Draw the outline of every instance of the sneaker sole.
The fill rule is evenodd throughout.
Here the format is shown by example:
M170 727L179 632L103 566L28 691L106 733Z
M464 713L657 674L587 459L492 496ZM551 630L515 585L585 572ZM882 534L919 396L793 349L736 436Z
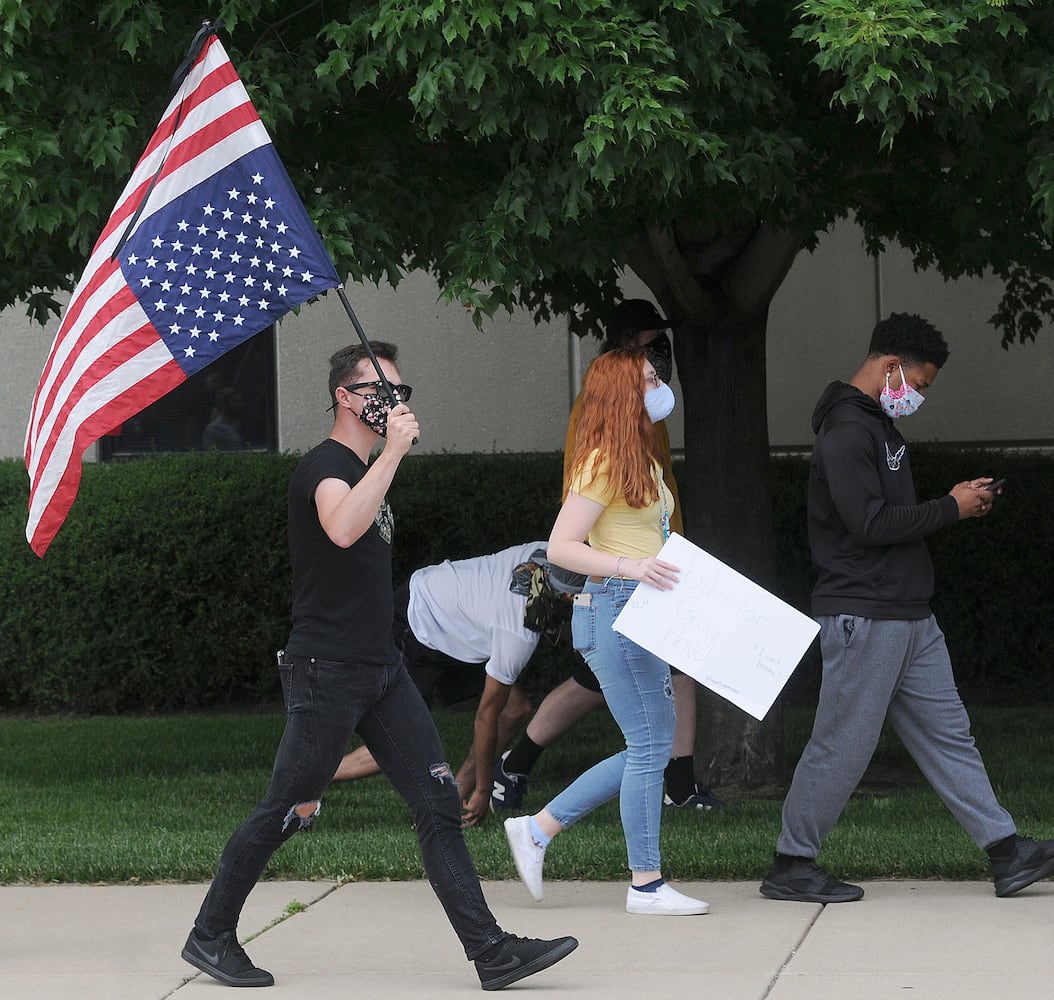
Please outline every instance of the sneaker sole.
M569 938L533 961L510 972L503 976L485 983L481 982L482 990L491 991L499 990L520 980L550 967L569 955L578 947L579 942L574 938Z
M1040 880L1047 878L1054 873L1054 858L1051 858L1044 864L1030 872L1020 874L1011 882L996 886L996 897L1004 898L1017 892Z
M767 898L780 901L790 901L820 903L820 904L839 903L857 901L865 895L862 888L857 892L836 896L825 895L816 893L802 893L763 883L760 887L761 894Z
M184 947L180 954L183 959L196 968L222 984L233 987L259 988L274 986L273 976L255 981L248 981L227 976L219 970L194 954Z
M626 910L627 913L635 915L676 916L703 915L708 913L710 908L708 904L704 903L700 906L686 909L676 910L652 908L632 908L627 903Z

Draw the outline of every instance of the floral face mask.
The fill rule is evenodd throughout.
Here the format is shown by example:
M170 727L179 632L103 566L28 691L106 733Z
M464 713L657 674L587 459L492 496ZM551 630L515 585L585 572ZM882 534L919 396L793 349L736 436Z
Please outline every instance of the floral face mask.
M901 386L894 390L889 387L890 373L886 373L886 385L880 395L880 404L883 410L894 420L915 413L924 401L925 397L905 381L902 366L900 368Z

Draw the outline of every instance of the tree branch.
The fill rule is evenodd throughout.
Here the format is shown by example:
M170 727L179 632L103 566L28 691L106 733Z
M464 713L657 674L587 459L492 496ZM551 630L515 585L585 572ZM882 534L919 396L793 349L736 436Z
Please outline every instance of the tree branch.
M628 264L648 286L660 301L669 320L674 323L684 316L711 318L717 315L721 309L720 301L700 283L682 252L675 235L671 229L650 224L643 229L642 238L634 243L627 254Z
M804 242L806 234L793 230L774 230L761 222L742 254L737 258L726 283L731 306L743 320L756 319L767 311L772 299L789 271Z

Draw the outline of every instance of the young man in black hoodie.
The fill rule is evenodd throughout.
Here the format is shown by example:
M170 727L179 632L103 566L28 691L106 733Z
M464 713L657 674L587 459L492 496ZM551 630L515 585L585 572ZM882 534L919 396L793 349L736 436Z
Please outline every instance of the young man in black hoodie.
M818 574L811 608L820 625L823 676L812 736L799 761L785 803L775 859L759 890L768 898L826 903L861 899L863 888L841 882L815 863L824 837L833 827L871 759L886 717L947 808L991 859L997 896L1008 896L1054 873L1054 840L1036 842L1018 835L1013 819L998 802L970 732L969 718L957 692L945 640L928 605L933 591L933 569L924 538L939 529L989 512L994 495L991 478L981 477L956 484L946 496L918 503L905 444L894 421L915 412L949 354L944 338L931 324L915 315L895 314L876 325L867 357L849 384L835 380L823 393L813 414L814 443L808 492L808 538Z

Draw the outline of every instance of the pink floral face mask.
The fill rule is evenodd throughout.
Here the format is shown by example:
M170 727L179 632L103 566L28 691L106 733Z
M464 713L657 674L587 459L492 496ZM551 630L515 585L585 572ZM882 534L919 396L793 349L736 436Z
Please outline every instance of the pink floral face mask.
M894 420L915 413L924 401L925 397L904 380L903 368L900 366L901 386L894 390L889 387L890 373L886 373L886 385L880 395L880 404L884 412Z

